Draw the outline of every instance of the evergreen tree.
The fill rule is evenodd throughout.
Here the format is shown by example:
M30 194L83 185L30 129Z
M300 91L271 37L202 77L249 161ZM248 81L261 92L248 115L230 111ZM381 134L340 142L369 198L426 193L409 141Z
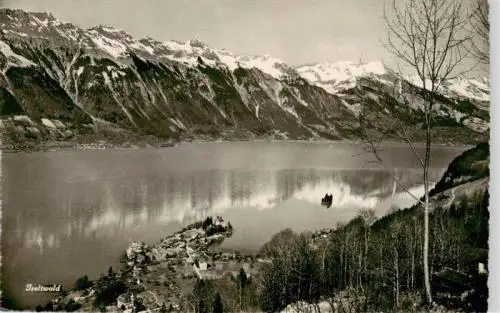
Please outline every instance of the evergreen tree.
M240 269L237 280L239 285L239 288L242 290L247 286L248 282L248 278L244 269L242 268L240 268Z
M78 290L82 290L85 289L90 286L90 282L87 275L84 275L84 276L77 279L74 286L74 289Z
M203 299L198 302L197 313L206 313L205 303Z
M212 307L212 312L215 313L223 313L223 306L222 299L219 293L217 292L214 299Z

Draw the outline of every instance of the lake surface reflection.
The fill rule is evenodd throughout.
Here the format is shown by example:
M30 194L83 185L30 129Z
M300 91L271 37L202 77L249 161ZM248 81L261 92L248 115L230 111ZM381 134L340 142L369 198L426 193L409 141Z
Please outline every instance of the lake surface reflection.
M257 249L279 230L290 227L298 231L331 227L340 221L346 221L355 216L360 208L374 208L378 215L385 214L393 205L404 207L412 204L414 200L394 183L394 176L417 196L422 194L422 176L406 147L389 147L385 153L389 164L394 164L390 170L382 170L369 166L370 155L359 155L360 147L341 144L270 143L186 144L172 149L121 150L111 151L62 151L49 153L7 154L3 156L2 277L5 292L21 306L33 306L47 299L47 295L23 292L26 284L62 284L69 289L76 278L86 274L93 278L106 271L109 266L117 267L119 255L132 240L154 242L192 222L210 215L221 215L232 223L236 231L233 237L224 243L225 248ZM450 161L463 150L439 148L434 154L432 180L437 181ZM333 194L332 206L328 209L321 205L321 199L326 193Z

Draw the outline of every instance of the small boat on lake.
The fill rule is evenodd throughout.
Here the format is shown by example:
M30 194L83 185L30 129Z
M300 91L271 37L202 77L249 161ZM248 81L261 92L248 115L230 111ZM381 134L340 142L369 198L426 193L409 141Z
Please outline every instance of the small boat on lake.
M322 205L326 207L326 208L330 208L332 205L333 199L333 195L327 193L323 199L322 197L321 204Z

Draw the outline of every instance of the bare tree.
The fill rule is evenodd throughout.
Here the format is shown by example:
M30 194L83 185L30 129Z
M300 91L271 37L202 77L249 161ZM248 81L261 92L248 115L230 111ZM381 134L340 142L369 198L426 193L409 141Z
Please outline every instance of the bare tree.
M376 217L375 210L371 209L363 209L358 212L358 216L362 217L363 222L364 242L364 265L363 272L365 276L367 275L368 255L369 243L370 237L371 225L376 221Z
M472 31L475 35L473 41L471 41L471 53L479 62L483 64L488 65L490 60L489 41L489 33L490 27L489 16L489 7L488 0L479 0L473 9L470 20L470 24Z
M384 16L387 27L387 37L385 43L386 48L401 62L415 72L421 83L421 91L424 102L425 152L423 156L416 150L412 142L406 137L407 141L423 170L424 190L424 245L423 250L424 278L427 302L432 304L432 297L430 285L428 254L429 240L429 171L431 151L431 136L432 120L437 93L443 82L463 74L464 70L459 66L466 57L465 45L472 39L464 29L469 21L464 4L462 0L413 0L399 1L393 0L390 14L384 9Z

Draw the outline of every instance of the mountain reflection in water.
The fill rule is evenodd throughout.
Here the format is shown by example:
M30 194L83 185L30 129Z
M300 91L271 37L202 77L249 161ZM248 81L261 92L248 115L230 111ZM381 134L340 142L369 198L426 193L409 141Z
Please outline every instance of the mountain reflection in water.
M325 208L319 206L321 198L327 193L332 195L330 210L342 211L348 209L354 213L360 208L373 208L382 213L387 209L387 202L393 199L396 206L399 198L411 203L413 199L396 185L393 176L415 192L417 196L421 196L421 173L417 170L395 170L391 173L379 170L352 170L338 171L310 170L287 170L269 171L219 170L184 173L173 172L166 176L153 175L147 178L139 178L135 180L109 181L105 180L82 183L67 183L60 195L41 195L40 202L45 205L34 212L28 209L17 211L14 232L19 244L25 247L38 247L42 255L45 248L58 247L61 238L80 237L105 237L132 228L147 227L151 224L167 224L172 223L184 225L211 215L221 215L230 210L242 210L263 211L286 205L291 200L300 200L304 206L313 211ZM437 180L443 170L435 170L433 179Z
M297 231L310 230L334 226L337 222L348 221L362 208L374 208L378 215L384 214L394 205L405 207L415 201L394 184L393 175L419 197L422 193L422 177L404 148L391 148L387 153L400 168L391 172L364 168L365 162L351 157L360 150L350 145L311 144L293 143L231 143L225 144L189 145L163 150L88 151L22 154L7 154L2 157L2 272L3 290L21 305L35 306L49 298L48 294L24 292L25 284L61 284L68 289L78 277L87 274L91 279L106 271L109 266L118 267L120 255L132 240L154 242L180 229L185 225L210 215L221 215L236 227L233 236L224 242L223 247L256 250L275 233L289 227ZM451 159L462 151L457 149L440 149L435 152L431 181L437 181ZM321 199L327 193L332 195L332 205L328 210L321 205Z

